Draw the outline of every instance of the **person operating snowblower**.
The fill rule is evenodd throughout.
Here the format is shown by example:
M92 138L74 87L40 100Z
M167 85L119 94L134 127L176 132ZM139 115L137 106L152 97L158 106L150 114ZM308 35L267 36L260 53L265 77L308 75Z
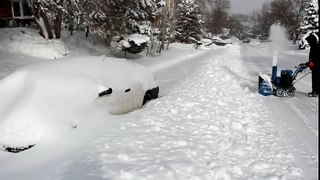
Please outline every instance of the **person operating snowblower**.
M312 73L312 91L308 93L308 96L311 97L317 97L319 96L320 84L320 48L318 40L316 36L317 35L311 34L306 38L306 40L309 44L310 48L309 57L309 61L305 63L305 66L309 67L311 69Z
M272 72L271 77L268 75L263 73L259 73L258 86L258 92L265 96L274 95L278 97L294 97L296 88L294 86L297 82L310 73L306 74L297 80L297 75L302 72L308 67L311 69L312 79L312 91L307 95L310 97L318 97L320 88L320 46L318 42L317 36L311 33L306 39L309 44L310 48L309 57L309 61L305 63L300 63L294 72L292 70L288 69L281 70L280 76L277 76L277 66L275 65L272 66Z

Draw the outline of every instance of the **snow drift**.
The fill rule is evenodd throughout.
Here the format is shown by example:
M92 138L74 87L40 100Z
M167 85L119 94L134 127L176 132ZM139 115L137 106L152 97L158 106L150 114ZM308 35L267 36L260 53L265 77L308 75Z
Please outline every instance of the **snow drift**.
M70 52L63 42L60 40L52 39L54 40L47 40L40 36L35 29L29 28L4 28L0 32L0 38L1 44L0 49L6 52L17 53L30 56L43 58L48 59L54 59L63 57L70 53Z

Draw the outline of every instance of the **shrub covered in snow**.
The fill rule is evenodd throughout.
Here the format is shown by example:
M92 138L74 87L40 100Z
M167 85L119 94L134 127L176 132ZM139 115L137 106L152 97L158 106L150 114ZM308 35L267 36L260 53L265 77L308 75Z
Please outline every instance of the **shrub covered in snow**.
M150 40L147 36L139 34L133 34L126 37L119 42L120 49L126 52L132 53L133 54L137 54L143 51L147 46Z

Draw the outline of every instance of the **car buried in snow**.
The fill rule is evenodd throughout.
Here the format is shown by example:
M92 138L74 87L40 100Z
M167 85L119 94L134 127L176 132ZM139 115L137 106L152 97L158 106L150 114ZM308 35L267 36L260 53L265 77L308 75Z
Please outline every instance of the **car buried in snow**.
M249 38L245 38L244 40L243 38L243 43L250 43L251 40Z
M108 58L104 56L96 57L86 57L55 60L32 64L21 68L6 77L0 81L0 150L17 153L35 146L40 140L47 141L46 137L55 137L57 133L68 131L73 131L80 123L87 122L91 118L85 118L87 110L95 109L93 112L101 111L111 115L118 115L126 113L142 107L145 103L158 97L159 91L155 78L152 72L145 67L136 63L124 59Z

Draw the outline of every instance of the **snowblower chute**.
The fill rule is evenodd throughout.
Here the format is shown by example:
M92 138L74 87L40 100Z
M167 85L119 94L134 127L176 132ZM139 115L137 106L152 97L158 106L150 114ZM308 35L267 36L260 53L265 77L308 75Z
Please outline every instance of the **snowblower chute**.
M304 64L300 64L296 69L294 73L291 69L281 70L280 77L276 75L276 68L273 68L272 77L262 73L259 74L259 82L258 89L259 93L265 96L273 95L281 97L294 97L296 88L295 90L294 84L298 81L295 81L298 74L307 68L308 67Z

